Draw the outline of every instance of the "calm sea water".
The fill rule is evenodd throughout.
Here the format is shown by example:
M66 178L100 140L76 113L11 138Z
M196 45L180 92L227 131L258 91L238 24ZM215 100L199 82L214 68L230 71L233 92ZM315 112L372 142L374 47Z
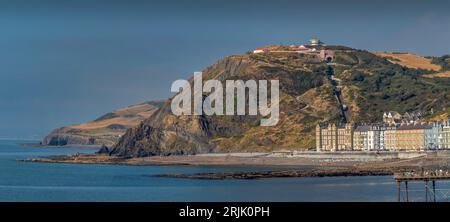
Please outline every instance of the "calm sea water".
M82 152L91 153L97 150L82 148L47 148L27 147L16 145L22 141L0 141L0 201L396 201L396 185L392 177L388 176L380 177L340 177L318 178L294 178L247 180L203 180L164 178L153 177L152 175L164 173L191 173L224 171L228 172L241 171L270 170L266 167L221 167L199 166L133 166L65 164L20 162L16 159Z

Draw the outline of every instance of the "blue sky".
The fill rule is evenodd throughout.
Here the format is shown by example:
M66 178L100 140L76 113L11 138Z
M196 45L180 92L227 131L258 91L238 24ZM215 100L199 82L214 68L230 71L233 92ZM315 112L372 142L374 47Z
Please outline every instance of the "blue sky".
M242 53L261 45L304 43L312 36L317 36L327 43L347 45L352 47L377 51L407 51L425 55L441 55L450 53L450 15L448 11L450 4L444 1L338 1L264 1L135 1L131 3L93 0L88 1L1 1L0 8L0 138L40 138L56 127L88 121L117 108L149 100L162 99L169 97L171 81L181 78L186 78L195 71L199 71L224 56Z

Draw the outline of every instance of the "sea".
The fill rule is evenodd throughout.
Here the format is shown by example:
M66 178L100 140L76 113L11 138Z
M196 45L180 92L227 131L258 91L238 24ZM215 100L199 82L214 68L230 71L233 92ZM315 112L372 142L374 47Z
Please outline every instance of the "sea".
M397 185L392 176L334 177L312 178L274 178L250 180L240 179L216 180L170 178L156 177L157 174L174 173L234 172L280 170L280 167L217 166L135 166L92 164L70 164L29 162L17 161L22 159L78 153L94 153L98 149L88 148L48 148L19 145L30 141L0 140L0 201L39 202L136 202L199 202L203 201L212 202L247 202L251 201L264 202L270 201L277 202L301 202L306 201L329 202L342 201L346 202L355 201L361 202L388 201L397 201ZM424 183L411 183L410 188L410 201L424 201ZM445 182L440 182L436 185L441 188L450 188L449 184Z

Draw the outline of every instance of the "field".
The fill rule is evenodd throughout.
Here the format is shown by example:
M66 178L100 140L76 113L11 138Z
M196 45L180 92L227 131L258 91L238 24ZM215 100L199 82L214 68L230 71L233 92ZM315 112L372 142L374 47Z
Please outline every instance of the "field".
M430 59L417 55L409 53L395 53L381 52L377 52L376 55L381 56L387 59L391 62L397 64L408 67L408 68L421 69L435 71L439 71L441 70L441 66L432 63L432 59Z
M424 75L424 77L431 78L450 78L450 71L445 71L447 72L442 72L434 74L428 74Z
M71 128L85 130L89 130L103 128L107 128L108 126L116 124L128 127L136 126L138 124L144 119L149 117L153 113L152 106L148 104L144 103L113 111L114 117L97 120L82 124L69 126Z

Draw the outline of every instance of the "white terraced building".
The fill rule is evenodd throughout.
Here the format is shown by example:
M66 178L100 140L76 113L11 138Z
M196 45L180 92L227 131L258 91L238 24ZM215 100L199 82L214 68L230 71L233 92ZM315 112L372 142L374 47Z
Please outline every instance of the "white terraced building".
M446 121L442 123L441 123L438 129L438 145L439 149L450 149L450 121Z

